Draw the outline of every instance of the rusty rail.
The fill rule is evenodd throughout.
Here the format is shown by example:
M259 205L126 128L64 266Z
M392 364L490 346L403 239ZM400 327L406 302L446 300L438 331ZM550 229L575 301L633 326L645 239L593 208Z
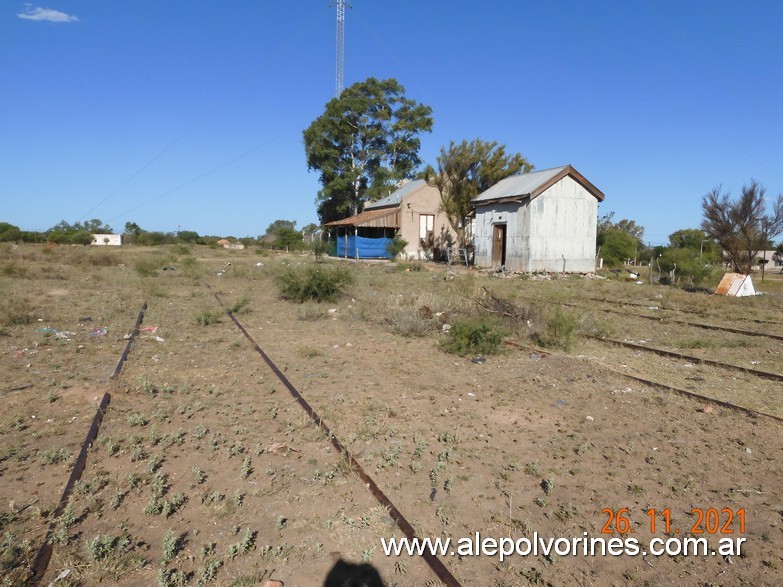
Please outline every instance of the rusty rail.
M778 381L783 381L783 375L721 362L713 360L656 348L599 336L592 336L591 338L598 341L637 350L645 351L672 358L684 360L691 362L738 371L766 379Z
M43 543L36 556L31 570L32 576L29 582L33 585L39 585L47 570L53 551L51 540L56 524L63 511L68 504L75 485L81 478L86 466L89 451L98 434L102 422L111 400L111 393L105 392L84 440L70 476L66 484L57 506L51 516L50 522ZM116 380L119 376L126 361L135 338L138 334L147 306L146 300L139 311L134 328L110 380Z
M783 341L783 335L763 333L736 328L692 322L682 320L636 314L632 314L608 308L593 308L579 304L567 303L563 303L564 306L590 310L598 310L607 313L611 313L623 316L644 319L662 323L667 323L683 325L699 328L757 337L763 337Z
M783 423L783 417L756 410L743 406L687 390L654 381L619 371L598 363L587 360L587 362L613 374L633 381L688 397L717 405L753 416L763 416ZM545 355L555 354L536 347L523 345L510 341L504 341L505 344L523 350L528 350ZM567 355L559 355L558 356L564 357Z
M234 323L287 389L295 400L303 409L315 425L322 430L338 453L342 456L380 504L388 510L390 516L396 523L399 528L409 540L417 539L414 528L369 475L345 446L334 434L328 426L258 344L231 311L227 309L226 314ZM426 548L422 555L429 567L443 584L448 587L460 587L460 584L443 563ZM225 307L217 293L213 291L213 295L220 305ZM211 286L205 285L211 290Z

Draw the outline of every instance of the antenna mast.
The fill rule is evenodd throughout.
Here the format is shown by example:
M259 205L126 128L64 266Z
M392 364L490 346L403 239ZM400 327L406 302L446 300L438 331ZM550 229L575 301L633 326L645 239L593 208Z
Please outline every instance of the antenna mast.
M336 80L335 93L336 97L340 96L343 90L344 56L344 35L345 13L345 0L335 0L337 11L336 53Z

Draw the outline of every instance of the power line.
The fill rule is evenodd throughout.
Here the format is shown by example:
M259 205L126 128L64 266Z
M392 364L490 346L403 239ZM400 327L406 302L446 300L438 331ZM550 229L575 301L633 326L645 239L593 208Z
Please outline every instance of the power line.
M270 144L291 133L291 130L278 135L267 141L241 154L182 184L166 192L148 200L108 220L107 223L112 222L156 201L161 199L194 183L244 158Z

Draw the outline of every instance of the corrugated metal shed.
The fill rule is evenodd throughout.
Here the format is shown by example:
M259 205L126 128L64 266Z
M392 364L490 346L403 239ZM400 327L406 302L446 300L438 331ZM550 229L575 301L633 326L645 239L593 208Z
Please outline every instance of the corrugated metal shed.
M356 215L343 219L324 224L324 226L346 226L386 228L399 228L398 210L395 206L394 208L386 208L366 211Z
M604 194L570 165L509 176L483 192L471 200L472 205L476 206L492 202L515 201L525 197L533 199L568 174L601 202L604 198Z
M420 179L407 182L388 196L374 202L367 203L364 208L365 211L393 206L399 206L404 198L413 192L427 184L425 181Z

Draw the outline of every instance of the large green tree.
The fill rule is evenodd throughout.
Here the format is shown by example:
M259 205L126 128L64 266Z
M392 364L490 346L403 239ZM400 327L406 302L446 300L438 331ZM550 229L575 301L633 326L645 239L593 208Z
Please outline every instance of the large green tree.
M707 236L716 240L723 249L735 270L749 275L754 257L758 251L766 247L768 241L783 232L783 194L779 194L773 205L772 214L766 214L766 189L754 180L749 185L743 186L741 194L736 200L732 200L730 194L721 192L721 187L715 188L704 196L702 202L703 216L702 229Z
M319 171L321 187L317 197L318 213L322 223L358 213L367 200L377 199L400 180L412 177L421 163L418 153L420 148L419 134L431 131L433 123L431 108L406 97L404 87L393 79L380 80L370 78L346 88L338 97L328 101L324 112L304 132L304 143L308 169Z
M437 170L428 165L424 173L427 183L440 191L441 207L447 216L452 227L457 234L459 243L463 245L465 240L464 229L467 218L471 210L470 200L501 180L515 173L532 171L533 167L521 154L506 155L505 145L476 139L471 141L464 140L460 143L450 142L448 147L442 148L437 159Z

